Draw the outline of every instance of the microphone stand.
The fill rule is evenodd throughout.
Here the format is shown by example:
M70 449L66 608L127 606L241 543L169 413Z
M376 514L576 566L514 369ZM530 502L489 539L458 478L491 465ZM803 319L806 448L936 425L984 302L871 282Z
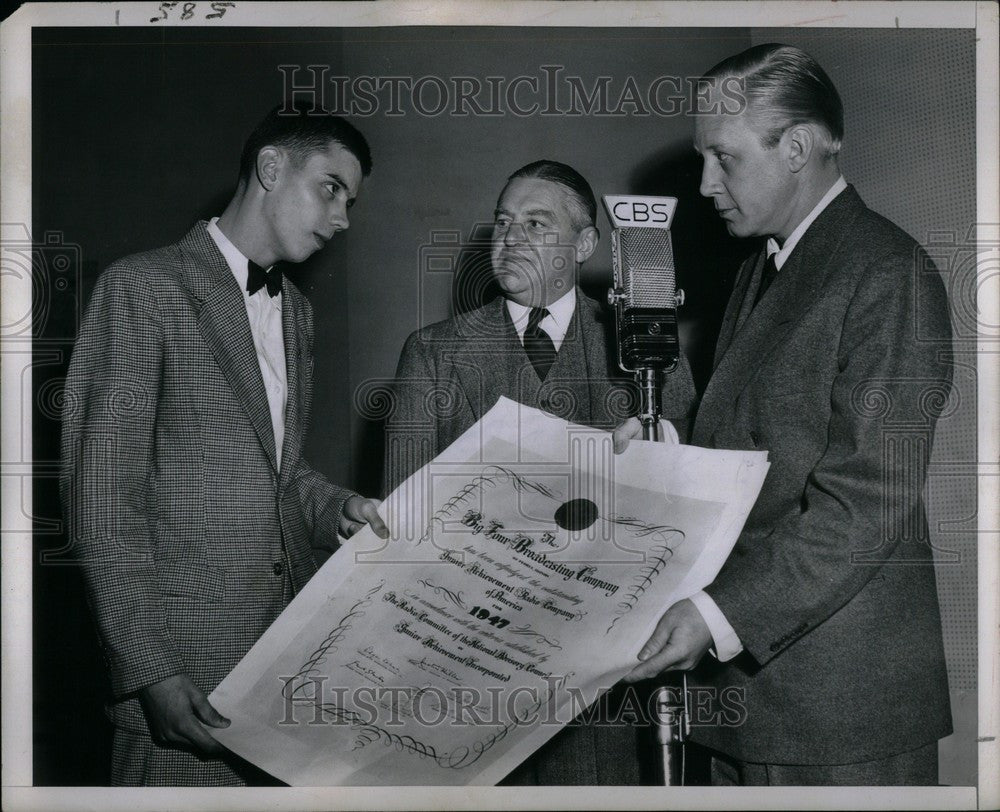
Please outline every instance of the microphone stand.
M677 687L675 682L673 689L666 685L659 686L653 693L654 719L657 740L661 751L662 786L683 786L685 782L685 742L690 731L690 720L686 674L682 674L680 688L681 698L678 703L676 696ZM635 378L640 394L639 418L642 428L642 439L660 442L664 439L661 425L662 405L661 399L662 385L662 371L654 367L643 367L635 370Z
M642 426L642 439L663 442L663 436L660 421L662 410L661 400L662 384L662 373L658 368L644 367L636 370L635 379L640 391L640 407L638 416Z
M682 693L682 699L679 703L669 687L662 685L656 689L653 695L657 741L661 750L662 786L685 786L685 742L690 730L690 721L686 675L682 675L680 689Z

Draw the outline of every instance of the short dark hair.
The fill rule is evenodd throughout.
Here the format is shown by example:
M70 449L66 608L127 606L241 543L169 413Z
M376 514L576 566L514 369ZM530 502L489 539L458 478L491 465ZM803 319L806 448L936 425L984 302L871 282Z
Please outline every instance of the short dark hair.
M358 160L364 177L368 176L372 167L370 148L364 136L347 120L308 104L296 103L290 109L281 104L271 110L257 126L246 141L241 156L239 177L241 181L248 181L253 173L259 151L266 146L286 147L300 163L313 153L326 149L332 141L337 143L349 152Z
M775 43L755 46L720 62L705 74L705 78L721 79L733 76L743 80L743 89L750 112L773 116L776 120L763 139L764 147L773 147L788 127L799 123L812 122L820 125L826 129L831 139L829 154L837 154L844 135L844 112L841 98L829 76L811 55L796 47Z
M568 165L550 160L538 160L519 169L508 177L507 184L516 179L535 178L560 184L570 192L572 204L569 208L573 225L577 232L596 223L596 201L591 187L581 174Z

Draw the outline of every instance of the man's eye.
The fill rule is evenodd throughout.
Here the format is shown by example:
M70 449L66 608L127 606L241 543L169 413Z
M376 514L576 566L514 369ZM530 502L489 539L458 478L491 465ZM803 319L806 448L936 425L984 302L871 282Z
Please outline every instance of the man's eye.
M505 229L509 227L511 221L504 219L498 219L494 221L494 229Z
M533 229L541 229L546 227L546 225L543 221L535 220L529 220L528 222L530 227Z
M334 183L327 183L329 184L324 184L324 188L331 197L335 197L340 188L340 186Z

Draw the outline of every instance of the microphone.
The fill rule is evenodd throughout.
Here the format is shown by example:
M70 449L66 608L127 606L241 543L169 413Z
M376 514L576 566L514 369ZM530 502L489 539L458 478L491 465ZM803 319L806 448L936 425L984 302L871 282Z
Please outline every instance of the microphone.
M670 230L677 203L677 198L640 196L607 195L602 198L612 229L612 243L614 287L609 290L608 301L614 306L619 366L623 371L634 373L641 397L639 418L642 423L644 439L661 439L659 423L662 412L662 374L676 369L680 354L676 308L684 302L684 292L676 288L675 269Z
M680 356L676 309L684 300L683 290L676 290L675 269L670 230L677 203L677 198L609 195L602 198L612 229L614 287L609 290L609 303L614 306L619 365L624 372L633 372L640 391L640 418L643 440L662 440L660 421L662 414L662 375L676 369ZM654 695L655 723L661 758L663 786L685 785L685 745L690 725L687 683L685 674L679 686L658 688Z

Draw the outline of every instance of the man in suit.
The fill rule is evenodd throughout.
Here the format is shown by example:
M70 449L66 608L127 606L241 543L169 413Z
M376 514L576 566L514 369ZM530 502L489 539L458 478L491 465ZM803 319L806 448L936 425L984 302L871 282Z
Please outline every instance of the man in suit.
M385 482L388 492L446 448L504 396L578 423L611 430L629 412L628 383L616 369L612 325L596 303L582 294L576 283L580 265L592 255L599 241L594 194L586 180L570 166L545 159L528 165L511 174L497 201L491 247L492 272L502 295L481 308L418 330L406 342L398 364L393 410L387 424ZM607 696L596 715L606 724L572 727L558 735L505 781L518 784L636 784L642 779L636 762L637 728L614 716L625 700L619 691ZM676 371L666 377L663 396L664 415L681 421L689 416L695 394L688 363L683 357Z
M760 249L742 265L722 324L713 372L695 419L692 443L712 448L767 449L772 467L730 558L706 592L668 608L629 678L644 679L664 669L692 669L712 646L714 652L691 677L715 699L728 690L729 709L717 703L695 717L693 739L712 749L712 783L792 785L936 784L938 740L952 729L933 563L920 496L933 425L950 388L950 371L938 358L951 345L948 306L940 277L912 238L868 208L841 175L837 158L843 136L843 110L838 93L826 73L806 52L788 46L761 45L721 62L706 75L718 87L741 87L747 106L696 119L695 144L704 161L701 188L735 237L761 239ZM628 422L618 433L619 449L638 427ZM907 426L921 429L914 444L898 428Z
M270 113L245 143L236 193L219 218L197 223L179 243L115 261L99 278L83 322L66 383L62 493L71 539L77 550L111 679L114 699L108 710L114 725L112 783L118 785L237 785L260 778L217 745L207 729L229 725L207 702L207 694L225 677L315 571L314 551L321 557L336 547L337 532L348 536L366 522L387 536L373 502L328 482L301 457L311 403L313 320L311 304L274 264L303 261L349 225L347 213L372 165L365 137L344 120L298 108L291 114Z

